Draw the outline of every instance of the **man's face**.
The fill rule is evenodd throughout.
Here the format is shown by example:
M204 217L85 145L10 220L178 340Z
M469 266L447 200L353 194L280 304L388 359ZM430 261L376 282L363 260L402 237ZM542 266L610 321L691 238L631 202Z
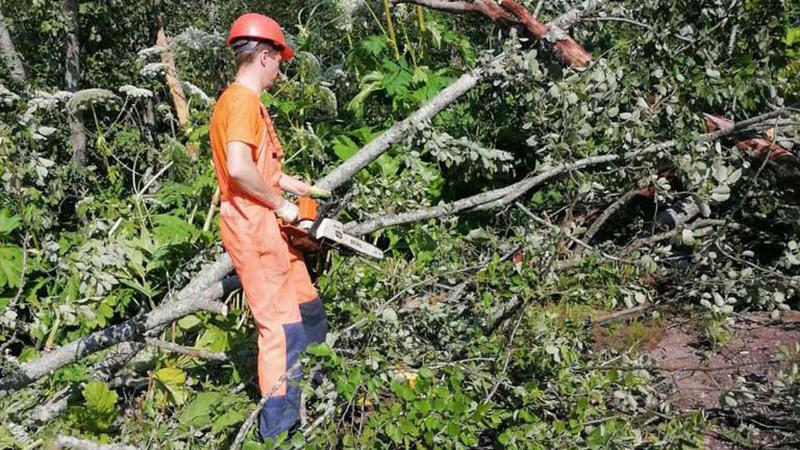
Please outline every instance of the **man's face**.
M282 59L280 52L272 49L266 49L261 51L259 58L259 62L263 72L263 79L266 85L266 88L271 88L280 75L280 63Z

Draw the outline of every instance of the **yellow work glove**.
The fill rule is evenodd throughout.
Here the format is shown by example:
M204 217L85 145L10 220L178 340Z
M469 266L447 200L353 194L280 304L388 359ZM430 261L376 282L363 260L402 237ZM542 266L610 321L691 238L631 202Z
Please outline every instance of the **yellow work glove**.
M284 199L280 207L275 210L277 217L283 219L287 223L292 223L298 220L299 212L299 208L295 204Z
M315 186L311 186L308 193L313 198L322 199L329 198L331 195L331 191L321 188Z

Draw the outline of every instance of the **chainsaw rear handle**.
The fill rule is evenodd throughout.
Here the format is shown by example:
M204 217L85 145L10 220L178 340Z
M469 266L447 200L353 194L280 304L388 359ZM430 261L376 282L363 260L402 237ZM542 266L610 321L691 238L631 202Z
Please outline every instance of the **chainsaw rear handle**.
M318 205L317 201L310 197L300 197L296 203L299 209L298 222L302 222L307 220L314 221L317 219L318 209Z

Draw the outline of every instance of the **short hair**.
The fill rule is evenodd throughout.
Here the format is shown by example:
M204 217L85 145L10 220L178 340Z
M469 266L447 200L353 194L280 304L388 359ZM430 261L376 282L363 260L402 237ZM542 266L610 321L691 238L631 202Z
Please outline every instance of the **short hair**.
M275 44L270 41L263 40L257 41L252 41L245 38L233 42L231 46L234 50L235 56L236 68L238 69L243 65L253 62L259 53L264 50L268 50L273 53L280 53L280 48ZM238 47L242 51L237 51Z

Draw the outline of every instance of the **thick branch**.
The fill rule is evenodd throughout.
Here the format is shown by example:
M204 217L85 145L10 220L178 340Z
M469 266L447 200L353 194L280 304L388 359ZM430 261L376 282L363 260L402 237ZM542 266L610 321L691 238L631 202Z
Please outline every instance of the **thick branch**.
M14 45L7 27L5 21L2 11L0 9L0 52L1 50L10 75L13 80L20 84L24 84L26 81L26 76L22 60Z
M175 59L174 55L170 49L160 12L160 1L156 1L154 7L154 16L156 28L156 44L161 50L160 54L162 62L166 68L166 80L174 105L179 125L184 126L188 119L188 107L184 90L180 80L177 74ZM193 159L197 154L191 154L194 150L190 149L191 145L186 147Z
M523 6L512 0L503 0L501 3L502 6L513 13L525 27L528 32L537 39L544 39L552 43L558 57L565 63L577 68L585 68L592 62L592 55L587 51L562 29L556 26L543 24Z
M60 436L52 443L52 448L60 450L63 449L86 450L137 450L137 448L132 446L117 444L100 444L95 442L68 436Z
M510 203L520 195L549 180L575 170L594 165L613 162L620 159L620 155L603 155L583 159L569 164L563 164L536 176L522 180L511 185L458 200L454 202L420 209L395 215L383 216L358 224L348 226L348 232L358 235L367 234L386 227L457 214L457 213L486 205L501 206ZM506 202L506 198L512 199Z
M627 192L621 196L604 210L600 217L595 220L585 234L583 238L586 242L590 242L599 230L614 214L617 211L624 206L640 193L640 189L638 187Z
M493 0L456 1L436 0L392 0L392 4L408 3L426 7L432 9L454 13L475 12L483 14L493 21L505 20L516 21L514 17L502 8Z
M431 119L446 107L453 103L465 93L477 85L478 81L484 76L483 68L477 68L464 74L457 80L438 94L410 116L402 121L397 123L378 137L362 148L346 161L318 182L317 185L325 189L333 190L345 183L358 172L391 148L395 144L401 140L414 128Z
M493 0L456 1L452 2L439 0L394 0L394 3L409 3L427 7L433 9L454 13L476 12L484 15L493 21L519 22L533 39L545 39L553 45L559 58L565 63L577 68L584 68L591 62L592 56L560 27L560 23L571 24L587 11L587 6L596 9L602 2L592 2L588 5L573 9L549 24L545 24L523 6L514 0L504 0L500 2L501 7Z

